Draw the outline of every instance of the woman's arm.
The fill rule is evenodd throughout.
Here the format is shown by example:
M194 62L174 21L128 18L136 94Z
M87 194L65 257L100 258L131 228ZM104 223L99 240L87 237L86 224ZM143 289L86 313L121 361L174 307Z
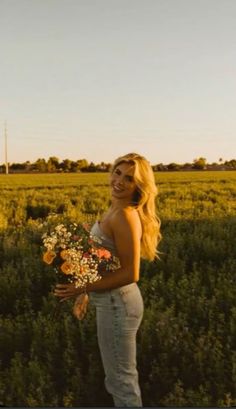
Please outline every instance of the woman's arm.
M86 292L95 291L102 291L112 289L135 282L139 281L140 255L141 226L138 214L135 210L126 209L122 209L113 216L111 223L111 227L121 267L114 271L109 272L100 280L94 283L89 283L86 288ZM57 284L54 294L62 299L62 301L66 299L77 295L84 291L83 289L75 288L74 284Z

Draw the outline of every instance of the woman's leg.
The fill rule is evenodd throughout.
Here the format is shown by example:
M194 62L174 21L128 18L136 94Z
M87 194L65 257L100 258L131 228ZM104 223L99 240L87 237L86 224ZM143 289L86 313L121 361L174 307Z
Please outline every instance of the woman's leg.
M113 396L114 403L116 407L142 407L141 395L138 380L138 374L136 366L136 334L142 319L143 311L143 301L139 290L136 284L132 284L113 291L107 292L107 299L105 303L97 306L97 318L98 340L103 364L105 373L105 383L107 391Z

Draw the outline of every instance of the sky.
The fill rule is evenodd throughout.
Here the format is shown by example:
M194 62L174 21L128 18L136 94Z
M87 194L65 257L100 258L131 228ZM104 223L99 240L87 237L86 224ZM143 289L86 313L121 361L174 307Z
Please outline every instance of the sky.
M0 0L0 163L4 162L4 137L6 124L8 139L8 161L20 163L55 156L62 160L67 158L73 160L85 158L96 163L114 161L117 157L130 152L140 153L152 163L186 163L200 157L206 158L209 163L236 158L236 0Z

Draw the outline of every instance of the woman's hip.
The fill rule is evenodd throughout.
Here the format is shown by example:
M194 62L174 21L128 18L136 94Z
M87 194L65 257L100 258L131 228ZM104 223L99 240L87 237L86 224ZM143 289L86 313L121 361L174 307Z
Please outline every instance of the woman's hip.
M96 308L98 314L112 315L112 317L133 318L141 321L143 314L143 301L141 293L137 283L132 283L127 285L111 290L100 292L96 292L90 293L91 302Z

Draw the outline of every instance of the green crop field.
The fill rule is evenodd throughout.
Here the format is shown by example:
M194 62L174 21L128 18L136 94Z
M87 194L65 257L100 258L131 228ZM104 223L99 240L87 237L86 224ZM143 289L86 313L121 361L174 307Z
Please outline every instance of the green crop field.
M160 244L160 259L152 263L142 261L140 285L145 305L144 318L138 334L138 364L144 406L236 406L236 171L203 172L160 172L155 174L159 192L156 202L158 215L161 219L162 240ZM104 376L97 345L94 310L91 306L85 320L79 323L71 313L72 302L64 303L58 315L53 316L57 302L51 292L55 282L54 273L42 262L41 235L45 230L52 214L58 221L69 220L94 222L109 206L109 175L104 173L76 174L48 174L0 175L0 381L0 400L7 406L65 406L112 406L111 398L106 394L103 384Z

